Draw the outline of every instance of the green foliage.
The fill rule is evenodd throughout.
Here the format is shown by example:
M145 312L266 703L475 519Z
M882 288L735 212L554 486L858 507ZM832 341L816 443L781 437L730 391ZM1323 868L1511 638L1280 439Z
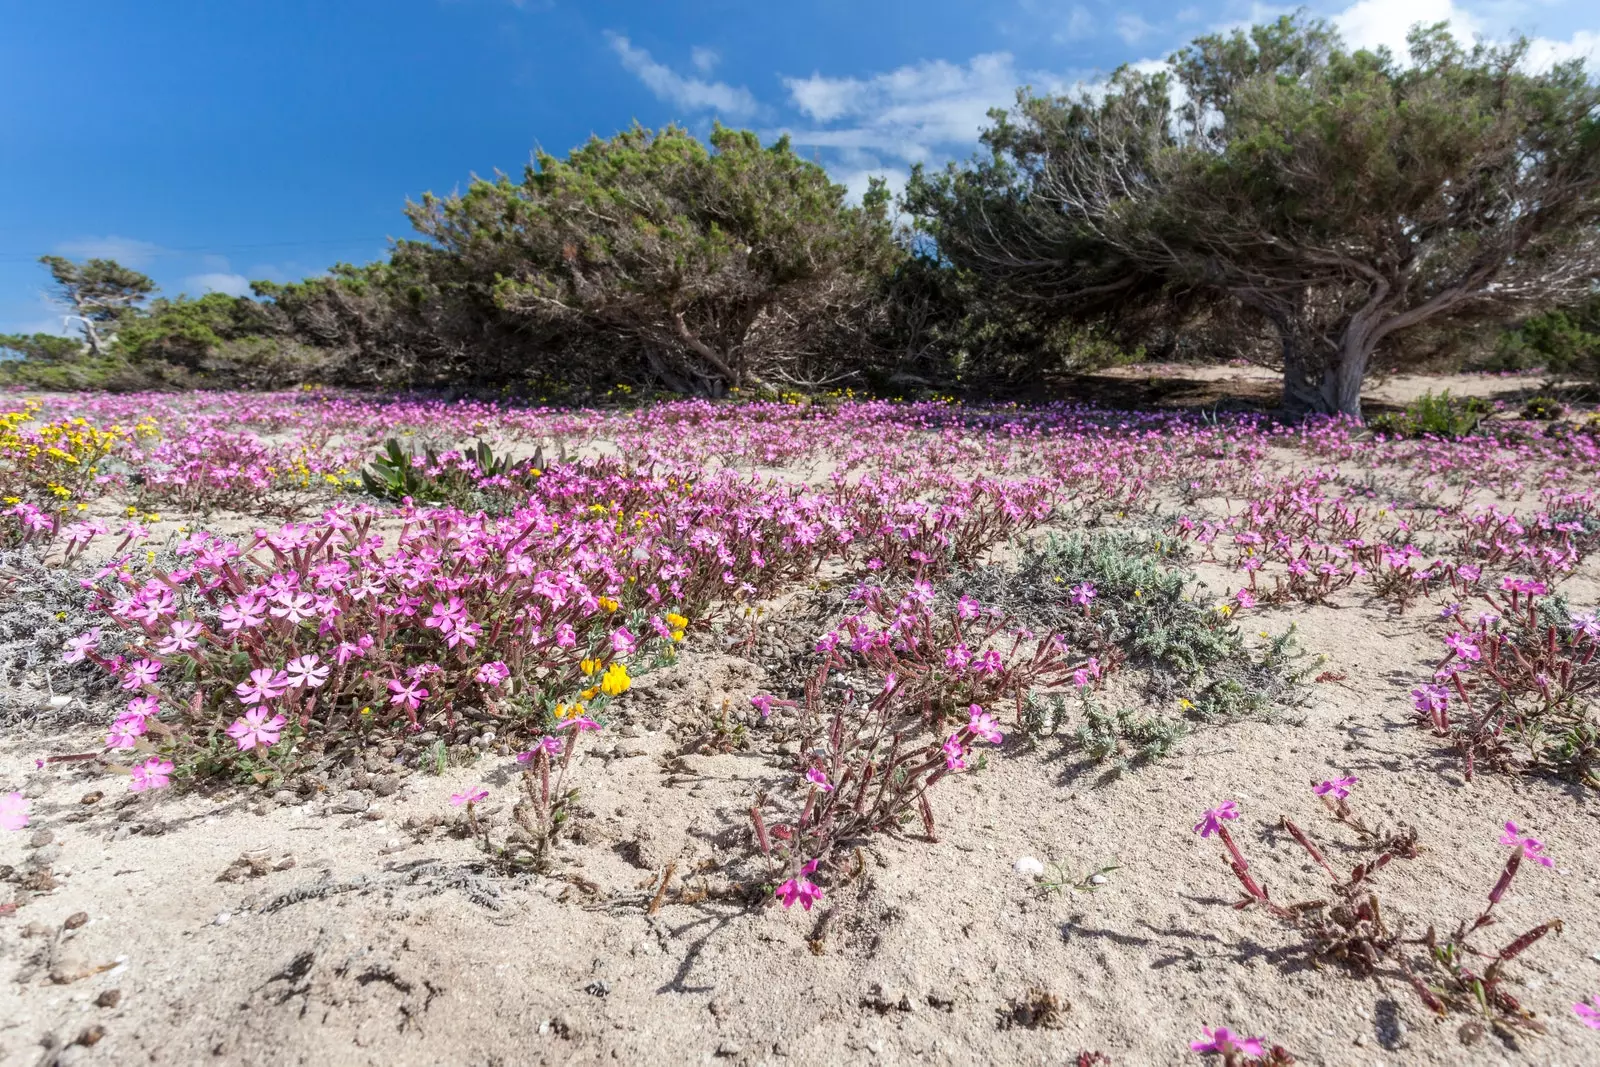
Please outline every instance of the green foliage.
M1496 355L1498 365L1506 369L1542 368L1552 378L1574 377L1600 383L1600 296L1592 296L1587 300L1566 308L1557 308L1529 317L1501 336Z
M29 361L34 364L57 364L72 361L82 354L84 347L82 342L73 338L41 333L28 335L0 335L0 353L6 353L8 359Z
M234 340L271 337L283 332L281 319L270 305L221 293L210 293L198 298L155 299L144 314L129 319L117 335L114 350L133 364L164 362L194 370L202 370Z
M40 262L50 271L59 298L72 307L92 354L97 357L106 355L106 347L114 335L115 328L131 316L135 310L156 289L151 279L110 259L93 258L79 264L58 256L40 257Z
M717 126L706 144L674 125L655 132L636 126L608 140L594 139L562 160L540 152L519 183L502 174L492 181L476 180L461 194L442 198L426 193L407 213L437 255L411 249L415 261L445 269L450 285L471 290L475 299L536 330L580 326L631 352L654 379L681 391L708 392L761 383L773 373L797 378L840 356L819 346L847 344L858 329L877 281L898 255L887 216L888 194L880 183L872 186L860 206L851 206L820 166L798 157L785 137L764 148L754 133Z
M1083 721L1074 734L1076 745L1095 763L1110 763L1115 774L1171 755L1189 731L1182 719L1162 715L1144 716L1126 707L1113 713L1086 694L1083 701Z
M1310 667L1292 630L1269 640L1259 654L1251 652L1230 613L1194 599L1195 578L1178 565L1187 549L1186 543L1117 531L1053 535L1025 546L1020 559L1012 568L992 567L963 576L962 587L984 603L999 606L1039 628L1063 634L1072 647L1099 655L1123 657L1144 675L1148 693L1157 705L1205 722L1274 715L1276 707L1297 703ZM1089 614L1071 601L1073 587L1090 581L1096 591ZM1060 721L1041 708L1035 714Z
M1430 390L1408 404L1403 413L1376 417L1369 424L1374 431L1401 437L1433 436L1449 439L1463 438L1477 432L1484 418L1492 409L1489 403L1481 398L1473 397L1464 399L1454 398L1447 389L1436 395Z
M446 505L493 511L499 510L496 505L525 497L526 491L543 473L544 455L541 446L530 460L513 463L508 455L496 457L488 443L479 440L474 448L442 453L431 447L418 449L391 438L360 475L364 488L373 495L391 502L409 498L417 504Z
M1565 406L1554 398L1547 396L1535 396L1527 401L1522 411L1522 417L1526 419L1548 421L1559 419L1565 412Z

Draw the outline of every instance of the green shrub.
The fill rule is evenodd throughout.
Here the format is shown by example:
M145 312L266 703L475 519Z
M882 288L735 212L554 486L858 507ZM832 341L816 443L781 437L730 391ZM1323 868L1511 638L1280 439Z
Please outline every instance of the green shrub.
M1376 417L1368 422L1374 431L1402 437L1432 436L1453 439L1469 436L1478 430L1483 420L1492 410L1490 403L1482 398L1473 397L1462 400L1451 396L1448 389L1435 396L1430 389L1408 405L1403 413Z

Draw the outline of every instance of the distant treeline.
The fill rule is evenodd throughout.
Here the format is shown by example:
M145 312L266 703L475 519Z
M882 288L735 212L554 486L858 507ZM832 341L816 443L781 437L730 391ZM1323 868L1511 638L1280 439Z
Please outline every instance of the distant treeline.
M938 171L915 170L898 202L877 182L857 202L789 144L718 125L705 143L680 127L630 129L557 158L541 152L518 179L474 180L464 193L407 204L416 239L398 242L387 260L291 284L253 283L253 297L156 298L149 278L108 260L43 260L82 337L0 337L10 379L48 387L275 387L299 381L388 388L457 388L581 400L615 387L712 396L846 387L902 393L1048 386L1055 376L1134 358L1192 361L1242 359L1282 368L1286 409L1359 413L1360 382L1372 367L1414 364L1547 367L1554 375L1600 376L1600 88L1578 61L1531 72L1524 45L1461 47L1442 24L1413 30L1408 57L1345 49L1329 25L1301 14L1233 34L1199 37L1156 74L1121 68L1098 91L1050 97L1020 90L1013 108L994 110L978 156Z

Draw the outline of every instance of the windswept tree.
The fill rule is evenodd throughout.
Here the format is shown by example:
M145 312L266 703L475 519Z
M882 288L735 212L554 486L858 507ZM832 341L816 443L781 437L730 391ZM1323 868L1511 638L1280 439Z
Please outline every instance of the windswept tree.
M888 192L876 183L857 207L821 167L796 155L785 137L764 148L754 133L717 126L706 144L676 125L653 131L636 126L608 140L593 139L562 160L540 152L518 183L507 176L473 181L464 193L443 198L429 194L407 208L416 230L448 260L434 271L453 292L475 286L501 310L540 329L564 321L582 324L634 349L650 375L675 389L716 394L729 387L806 379L806 362L821 340L837 345L871 304L875 286L899 254L887 215Z
M116 330L156 288L150 278L111 259L92 258L80 264L62 257L46 255L39 260L49 270L56 287L58 298L73 309L91 354L96 357L103 357L115 337Z
M1529 306L1568 302L1584 293L1600 261L1600 89L1577 60L1540 73L1527 69L1527 45L1461 47L1442 24L1412 30L1407 63L1384 50L1348 52L1328 24L1296 15L1245 31L1201 37L1154 73L1124 68L1097 94L1038 96L1028 93L984 135L992 155L964 168L915 177L906 203L951 262L1025 298L1049 302L1067 315L1203 299L1228 303L1274 331L1283 362L1285 408L1360 416L1360 386L1376 352L1395 352L1405 331L1431 321L1504 323Z

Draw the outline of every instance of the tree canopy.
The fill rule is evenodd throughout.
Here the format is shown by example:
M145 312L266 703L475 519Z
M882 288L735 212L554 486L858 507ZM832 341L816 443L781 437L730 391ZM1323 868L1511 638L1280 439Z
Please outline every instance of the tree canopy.
M889 194L875 183L859 206L847 204L845 188L832 182L821 167L796 155L786 137L764 148L754 133L717 126L705 144L678 126L652 131L636 126L608 140L593 139L562 160L540 152L518 183L505 176L473 182L465 193L444 198L427 195L407 208L414 226L449 262L450 277L491 297L496 308L535 323L578 319L628 342L660 378L687 391L718 391L772 377L793 380L805 373L805 356L823 342L837 344L898 255L888 217Z
M914 174L906 204L951 263L1025 299L1049 302L1064 314L1094 314L1114 305L1119 316L1156 302L1178 311L1226 301L1277 334L1285 373L1285 407L1360 415L1361 380L1377 349L1414 326L1444 317L1503 321L1530 304L1579 299L1600 269L1600 91L1576 60L1537 74L1526 69L1526 45L1461 47L1441 24L1412 31L1408 63L1385 51L1346 51L1327 23L1297 15L1246 31L1202 37L1170 58L1170 73L1120 69L1101 93L1041 97L1028 92L984 134L990 156L935 174Z

